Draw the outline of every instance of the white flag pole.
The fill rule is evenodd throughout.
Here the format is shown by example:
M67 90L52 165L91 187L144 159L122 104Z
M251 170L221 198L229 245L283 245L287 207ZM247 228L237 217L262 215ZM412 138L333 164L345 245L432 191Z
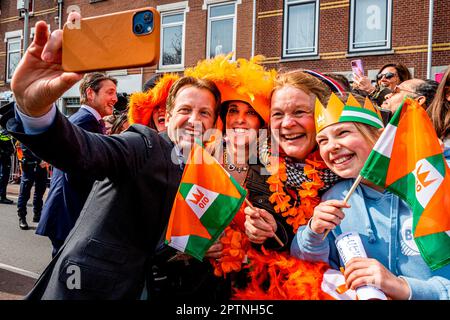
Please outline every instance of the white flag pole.
M274 232L274 238L280 246L284 246L284 244ZM248 206L254 210L255 210L255 208L246 197L245 200L245 201Z
M353 193L361 181L363 177L360 175L359 174L357 178L355 181L349 191L344 200L345 203L347 203L350 197ZM326 238L328 234L331 230L329 228L325 233L322 239L322 241Z

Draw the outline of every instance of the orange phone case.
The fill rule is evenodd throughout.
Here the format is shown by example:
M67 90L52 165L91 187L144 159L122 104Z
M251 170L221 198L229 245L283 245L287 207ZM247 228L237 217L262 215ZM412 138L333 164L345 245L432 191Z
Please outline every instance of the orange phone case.
M154 8L148 7L99 16L80 19L79 28L69 27L65 25L63 31L62 58L62 64L63 70L73 72L86 72L100 70L111 70L154 65L158 62L160 50L160 16L158 11ZM151 10L153 13L153 31L145 35L136 35L133 31L133 18L134 14L144 10Z

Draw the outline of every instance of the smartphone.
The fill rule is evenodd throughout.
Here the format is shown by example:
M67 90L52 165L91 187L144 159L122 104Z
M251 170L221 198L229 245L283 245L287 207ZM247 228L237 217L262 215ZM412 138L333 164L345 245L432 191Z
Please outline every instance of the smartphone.
M351 60L351 65L353 73L360 75L358 76L363 76L364 74L364 72L363 63L361 59Z
M160 42L160 14L154 7L149 7L87 18L83 18L79 21L65 24L63 31L62 56L62 67L64 71L73 72L84 72L121 69L155 65L159 62Z
M436 80L439 84L441 82L444 75L444 73L442 72L440 73L436 73L435 76L435 82Z

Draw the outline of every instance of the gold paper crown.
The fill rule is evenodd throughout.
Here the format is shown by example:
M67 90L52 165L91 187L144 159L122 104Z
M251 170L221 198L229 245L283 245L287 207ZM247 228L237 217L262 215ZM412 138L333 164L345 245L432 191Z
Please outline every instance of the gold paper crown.
M345 105L333 92L325 109L321 103L317 98L315 104L315 118L316 132L318 133L326 127L333 124L343 122L358 122L373 126L377 128L382 128L383 124L380 111L374 107L370 99L366 97L364 105L363 107L354 96L350 94Z

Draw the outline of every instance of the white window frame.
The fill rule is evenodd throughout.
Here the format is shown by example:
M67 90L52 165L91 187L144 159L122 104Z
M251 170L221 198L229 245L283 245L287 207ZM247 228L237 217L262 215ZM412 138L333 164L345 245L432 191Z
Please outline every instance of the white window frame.
M283 50L282 54L283 58L289 58L309 56L318 56L319 26L319 19L320 5L319 0L302 0L292 1L284 0L283 19ZM312 51L301 53L287 53L288 49L287 44L288 46L288 18L289 20L288 11L288 7L293 6L305 4L310 4L315 3L314 30L315 34L314 41L314 46Z
M367 52L376 51L384 51L392 49L392 12L393 8L392 4L392 0L387 0L387 5L386 28L386 45L382 46L371 47L357 48L354 47L354 33L356 32L355 27L355 10L356 0L350 0L350 17L349 40L349 53Z
M186 15L189 10L188 1L182 1L180 2L157 6L157 10L160 12L161 18L161 24L160 33L161 37L160 42L160 56L158 69L165 72L170 71L180 71L184 70L185 58L185 50L186 28ZM163 65L163 57L164 41L163 34L164 27L178 26L182 24L182 40L181 47L182 45L181 64ZM163 17L178 14L183 14L183 21L169 24L163 26Z
M207 7L207 31L206 38L207 36L206 57L207 59L211 58L210 53L210 49L211 43L210 39L211 33L211 22L216 21L224 20L232 18L233 19L232 44L232 52L233 54L231 58L234 61L236 58L236 41L237 19L237 5L242 3L239 1L231 1L209 0L205 0L203 8ZM235 7L234 15L225 15L218 17L211 18L210 15L211 8L220 6L229 5L234 3Z
M22 57L22 46L23 34L22 30L15 30L17 31L6 32L5 35L4 41L6 45L6 62L5 79L6 83L10 83L11 79L12 79L12 75L9 74L9 67L10 61L9 57L11 52L9 49L9 45L13 40L13 43L17 43L21 44L19 50L14 50L13 53L15 53L19 52L20 56L20 60Z

